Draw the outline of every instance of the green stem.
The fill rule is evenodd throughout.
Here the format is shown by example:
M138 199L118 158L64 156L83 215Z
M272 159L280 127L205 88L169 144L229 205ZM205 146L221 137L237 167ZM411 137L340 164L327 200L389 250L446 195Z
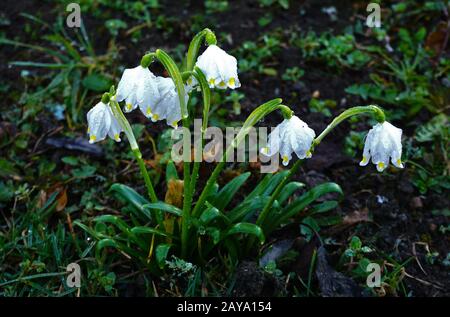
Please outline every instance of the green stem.
M199 148L200 153L195 153L193 170L191 180L191 189L190 187L191 195L191 200L195 192L197 179L198 179L198 174L200 166L200 161L201 161L204 144L204 134L208 126L208 121L210 105L211 95L210 89L205 76L201 70L196 67L194 71L190 73L196 77L197 81L199 82L202 93L203 99L203 111L201 133L201 139L200 150ZM200 158L196 157L200 154Z
M150 178L143 159L142 160L142 155L139 149L136 149L132 151L137 161L142 175L146 186L148 195L152 202L153 203L157 202L159 200L158 199L155 192Z
M336 117L318 137L314 139L313 146L317 146L322 141L324 137L328 134L339 124L346 119L352 116L357 115L368 113L371 113L377 121L381 122L385 122L385 117L384 113L382 109L375 105L370 105L368 106L360 106L351 108L346 110ZM262 227L264 226L264 222L273 205L273 204L280 194L282 190L286 184L290 179L298 170L301 165L302 160L297 160L282 181L276 188L271 197L258 217L256 224ZM254 242L250 240L248 246L250 247Z
M189 129L190 123L189 125L188 112L185 97L186 96L183 78L181 73L174 61L164 50L157 49L155 55L161 63L162 63L172 79L175 85L179 99L181 113L183 126L184 128ZM182 215L181 252L182 257L184 258L187 252L190 215L190 211L192 199L190 191L190 162L184 162L183 171L184 176L183 179L184 188L183 209Z
M178 67L173 60L167 53L160 49L157 49L155 55L158 59L163 65L169 74L173 81L177 90L178 95L179 99L181 113L182 119L186 119L188 116L186 101L186 96L184 84L180 71Z
M281 99L274 99L260 106L253 111L249 116L238 134L234 139L230 146L226 150L222 157L221 161L217 164L213 172L209 178L192 212L192 217L198 217L201 211L201 209L207 198L218 177L225 166L228 157L230 153L234 150L250 131L251 126L252 127L260 120L270 113L280 108Z
M155 192L150 178L144 162L138 145L134 135L131 127L128 121L124 115L119 105L114 96L110 99L110 106L113 114L124 131L130 144L131 149L134 155L138 162L140 170L146 186L148 195L150 199L153 203L158 201L158 199Z
M183 163L183 174L184 194L182 216L182 226L181 241L182 245L181 254L184 259L187 253L188 239L189 233L190 211L191 206L192 198L190 187L190 165L189 161ZM189 128L188 119L183 119L183 128Z
M359 106L348 109L343 112L334 119L327 127L314 141L315 146L319 144L325 136L329 133L339 124L346 119L352 116L366 113L370 113L374 115L374 117L377 121L381 123L385 121L385 117L384 113L382 109L375 105L370 105L368 106Z
M186 60L186 69L187 71L191 71L195 68L194 67L200 47L204 38L206 38L206 42L210 45L212 44L216 44L217 40L214 34L210 29L206 28L205 29L195 35L191 42L189 46L187 55Z
M256 223L258 226L262 226L264 223L264 221L268 214L275 200L276 200L286 184L295 173L297 172L303 161L301 160L297 160L293 165L292 167L286 175L278 185L275 190L271 196L270 200L268 201L263 210L258 217Z

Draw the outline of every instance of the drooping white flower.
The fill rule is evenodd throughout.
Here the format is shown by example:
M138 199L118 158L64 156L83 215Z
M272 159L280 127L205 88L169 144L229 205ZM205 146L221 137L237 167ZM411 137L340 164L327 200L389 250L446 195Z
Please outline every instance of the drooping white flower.
M401 140L402 130L385 121L385 122L376 124L368 133L365 139L365 143L363 153L363 158L359 166L366 166L370 160L375 164L378 171L381 172L389 165L389 159L391 159L392 164L398 168L402 168L404 167L401 161L402 147Z
M267 156L272 156L278 152L282 158L283 165L287 166L292 157L293 151L299 159L311 158L311 147L316 133L304 122L296 116L292 116L290 119L286 119L280 124L269 134L267 146L261 149L261 153Z
M117 142L121 142L120 135L122 129L117 120L114 116L109 106L102 102L98 102L87 114L88 127L89 139L89 143L92 143L104 140L107 135L112 139Z
M163 77L157 77L156 80L160 96L159 100L152 109L152 113L150 117L153 122L160 120L166 120L167 124L177 129L178 123L181 119L181 112L180 103L176 87L172 79ZM185 102L188 103L188 95L185 91Z
M151 117L153 108L160 98L155 75L147 68L140 66L134 68L125 70L119 83L117 91L117 101L120 102L124 100L126 104L124 110L125 112L129 112L139 107L143 114L148 117Z
M237 72L237 62L236 58L228 54L216 45L209 45L202 55L199 56L195 65L200 68L204 74L209 84L210 88L226 89L227 87L233 89L241 87Z

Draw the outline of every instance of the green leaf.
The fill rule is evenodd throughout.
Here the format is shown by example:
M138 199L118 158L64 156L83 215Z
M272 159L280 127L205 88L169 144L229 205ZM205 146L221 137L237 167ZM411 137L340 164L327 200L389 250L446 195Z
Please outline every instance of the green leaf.
M221 213L216 207L212 206L208 208L201 214L201 215L199 219L201 224L204 225L206 225L215 219L223 215Z
M258 184L254 189L254 190L247 195L245 201L250 200L251 200L257 196L260 196L261 194L265 189L268 185L270 181L273 176L273 174L267 174Z
M289 0L278 0L278 1L280 5L283 9L288 10L289 8Z
M418 142L428 142L433 141L436 137L448 135L449 130L448 125L448 117L444 114L439 114L431 119L428 123L420 125L416 130L416 135L415 137Z
M209 235L213 240L213 244L215 245L220 242L220 230L214 227L209 227L205 229L208 236Z
M162 202L157 202L155 203L150 203L143 205L144 208L149 209L153 209L165 211L169 213L173 214L177 216L181 216L182 214L182 210L172 205Z
M304 235L305 235L306 240L309 242L315 234L314 231L310 228L313 228L317 233L320 229L320 227L314 218L310 217L307 217L301 222L309 226L301 225L300 226L300 232Z
M74 47L71 42L58 33L53 33L55 34L48 35L44 37L46 39L58 45L58 46L63 45L69 54L74 60L79 61L81 60L81 56L77 50Z
M255 236L259 239L261 243L264 243L265 239L262 229L258 226L254 224L250 223L246 223L242 222L243 223L238 223L234 225L225 233L224 237L235 234L240 234L238 233L246 234L250 234Z
M132 207L132 211L136 214L135 215L146 220L152 220L151 214L148 208L144 207L144 205L149 204L149 201L135 191L135 190L128 186L121 184L117 183L112 185L111 186L109 192L112 192L116 198Z
M97 92L103 92L108 91L111 85L111 81L101 74L94 73L90 75L89 75L83 79L82 84L84 87L90 90Z
M177 180L179 179L175 164L174 163L173 161L169 161L167 164L166 169L166 183L169 183L170 180Z
M111 223L115 225L123 232L128 234L131 232L131 228L121 219L117 216L111 215L102 215L95 218L94 219L95 222Z
M78 165L79 161L78 162L78 157L72 156L66 156L64 157L60 160L66 164L73 166L74 166Z
M165 266L167 256L171 247L171 244L160 244L156 247L155 254L158 265L161 269Z
M18 170L14 167L14 163L2 158L0 158L0 176L3 177L8 177L16 175L18 175Z
M297 213L302 211L307 206L322 196L329 193L337 193L343 195L342 189L338 184L334 183L324 183L313 188L298 198L294 200L294 202L287 206L280 212L280 216L276 223L277 225L282 223L286 221Z
M265 196L270 196L275 189L283 179L289 172L289 170L285 170L276 174L271 178L266 187L265 187L262 195Z
M72 169L72 173L74 177L79 178L85 178L93 175L96 171L96 166L84 165L80 168Z
M103 239L98 242L96 248L97 252L99 252L103 249L107 247L111 247L123 252L129 255L139 259L144 262L144 259L139 253L119 242L115 240L111 239L107 238L109 239Z
M334 209L338 206L338 202L333 200L334 201L326 201L316 205L312 208L311 213L312 214L329 212L327 211Z
M209 200L212 204L220 210L225 210L226 206L230 203L234 196L239 190L240 188L245 182L251 174L250 172L246 172L236 177L225 185L215 196L214 198Z
M351 249L356 251L361 249L362 247L362 242L359 237L355 236L353 236L350 243L350 247Z
M164 237L168 237L177 239L177 238L166 232L149 227L139 226L135 227L134 227L129 231L132 233L137 235L144 234L153 234L158 235Z
M234 209L227 213L227 216L232 224L238 221L242 221L251 217L255 212L260 211L264 208L265 204L269 201L270 197L264 197L258 196L250 200L246 200L242 203L234 208Z
M292 196L294 192L301 188L305 187L305 184L298 182L289 182L284 188L280 194L278 199L277 199L280 205L282 205L288 198Z

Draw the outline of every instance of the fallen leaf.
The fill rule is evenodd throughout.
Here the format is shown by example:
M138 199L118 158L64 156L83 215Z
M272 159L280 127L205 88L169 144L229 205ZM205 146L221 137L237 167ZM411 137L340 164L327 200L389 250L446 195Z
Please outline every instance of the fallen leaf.
M56 211L60 212L61 211L66 207L68 201L67 196L67 190L68 189L64 188L59 193L57 197Z
M425 45L426 49L431 50L432 50L436 53L438 53L441 51L443 44L445 40L447 29L447 23L442 21L443 22L440 22L435 31L431 32L427 37Z
M360 222L366 222L371 221L369 218L369 212L367 208L365 208L360 211L356 210L349 214L345 216L344 216L342 224L345 225L352 225L356 224Z
M182 180L172 179L168 181L167 187L167 191L165 197L165 202L174 206L181 208L183 203L183 193L184 183Z

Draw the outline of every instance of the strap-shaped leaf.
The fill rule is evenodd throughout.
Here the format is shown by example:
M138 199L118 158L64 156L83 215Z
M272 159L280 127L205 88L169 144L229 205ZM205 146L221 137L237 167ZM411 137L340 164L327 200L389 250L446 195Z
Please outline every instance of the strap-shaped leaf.
M113 224L123 232L126 236L128 238L136 243L141 249L145 250L146 246L145 241L141 239L131 232L131 229L129 225L124 221L118 217L113 215L102 215L95 218L94 219L95 222L109 223Z
M279 184L280 184L283 179L289 172L289 170L285 170L274 175L270 180L267 185L264 189L263 195L266 196L271 195L272 193L278 185Z
M144 234L153 234L165 237L169 237L173 239L177 239L177 237L175 237L168 233L160 230L149 227L139 226L135 227L134 226L131 230L132 233L137 235Z
M234 196L245 182L251 174L250 172L246 172L236 177L229 182L216 194L214 198L209 200L212 204L220 210L225 210L226 206L230 203Z
M201 224L202 225L206 225L215 219L222 216L222 214L216 207L212 206L204 210L199 219Z
M99 240L106 237L103 234L99 233L82 223L78 220L75 220L73 223L74 226L78 226L79 227L93 237L98 240Z
M338 206L338 202L334 200L330 200L332 201L326 201L313 206L310 214L323 213L324 213L336 208Z
M123 202L131 206L133 211L137 217L145 219L145 221L152 220L152 217L149 209L144 207L144 205L149 204L149 201L139 194L132 188L123 184L115 183L110 188L109 192L112 192L114 195L116 197Z
M232 224L238 221L243 221L243 219L247 219L251 217L256 211L260 211L265 205L269 201L270 197L265 197L257 196L251 200L247 200L242 203L234 208L234 209L227 213L227 216Z
M132 249L121 243L113 239L101 239L97 244L96 248L97 252L99 252L106 247L111 247L116 249L136 258L142 260L140 261L144 261L144 259L141 254L140 254Z
M278 218L277 225L282 223L286 221L302 210L307 206L320 197L326 194L331 193L337 193L343 195L342 189L338 184L329 182L319 185L313 188L298 198L291 204L282 209Z
M247 195L245 200L251 200L255 198L257 196L261 196L262 193L268 185L270 181L273 177L275 175L271 174L267 174L258 184L254 189L254 190Z
M280 205L282 205L288 198L292 196L295 191L305 186L305 184L298 182L289 182L284 188L280 194L278 199L277 199Z
M173 214L177 216L181 216L182 214L182 210L177 207L174 206L166 203L164 202L157 202L155 203L150 203L146 204L143 206L144 208L161 210Z
M235 234L248 234L256 236L260 241L262 244L265 240L265 238L262 229L258 226L254 224L241 222L234 225L224 234L224 237Z

